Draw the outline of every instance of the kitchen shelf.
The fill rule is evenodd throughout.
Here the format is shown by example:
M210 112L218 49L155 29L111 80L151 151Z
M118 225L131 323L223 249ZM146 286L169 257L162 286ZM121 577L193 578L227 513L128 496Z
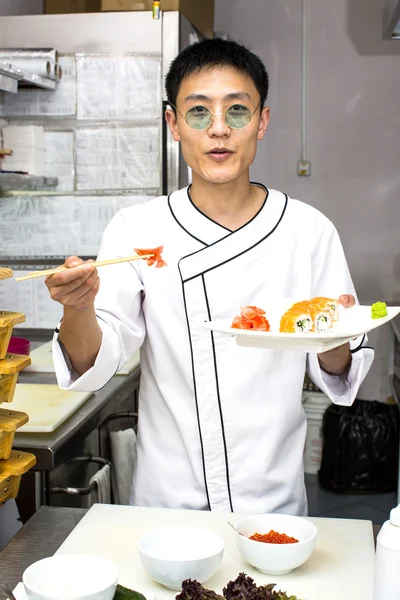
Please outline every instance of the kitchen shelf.
M3 74L0 74L0 90L3 91L13 93L17 93L18 91L18 81L15 79L10 77Z
M57 184L51 183L51 187L43 188L33 188L29 190L18 188L2 189L1 182L1 171L0 174L0 197L10 197L19 195L22 190L25 197L33 197L37 196L44 197L60 198L65 197L83 198L94 197L110 197L121 198L131 196L144 196L154 198L162 195L160 189L137 188L133 188L98 190L59 190L54 188ZM45 178L52 182L56 178Z
M58 185L58 178L54 177L50 177L29 175L6 173L0 173L0 193L10 191L20 191L43 190L47 190L53 188Z
M24 86L35 87L48 90L55 90L56 86L56 80L39 75L34 74L30 72L15 66L8 62L0 60L0 74L8 78L16 81L17 85Z
M65 255L42 255L24 256L0 255L0 262L3 267L5 265L10 267L14 270L28 270L32 271L37 270L42 270L48 267L54 268L64 263ZM85 261L96 257L92 255L80 255L80 258Z

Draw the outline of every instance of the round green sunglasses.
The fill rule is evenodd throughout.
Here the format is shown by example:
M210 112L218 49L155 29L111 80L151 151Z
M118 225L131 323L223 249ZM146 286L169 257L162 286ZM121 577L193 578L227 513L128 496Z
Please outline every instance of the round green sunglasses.
M224 116L224 118L226 125L233 129L242 129L248 125L260 106L261 102L259 104L253 112L246 106L239 104L235 104L231 106L222 114L216 113L212 113L207 107L200 105L193 106L183 115L175 106L171 104L186 122L190 128L197 130L201 130L210 126L215 116Z

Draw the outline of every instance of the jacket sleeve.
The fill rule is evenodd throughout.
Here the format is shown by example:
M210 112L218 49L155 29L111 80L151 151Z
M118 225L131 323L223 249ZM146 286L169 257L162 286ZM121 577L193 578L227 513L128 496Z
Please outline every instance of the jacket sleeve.
M324 296L337 298L343 294L353 294L358 302L356 294L342 246L338 233L332 223L324 217L321 221L317 238L317 243L313 251L312 262L312 296ZM350 342L350 347L352 355L352 361L349 371L346 375L338 376L328 374L320 368L317 353L308 353L307 362L307 370L310 377L323 393L324 392L335 404L349 406L354 402L360 386L367 374L372 364L374 356L374 349L366 347L367 337L363 336Z
M102 267L99 271L100 281L100 288L95 301L95 309L99 325L102 331L102 342L94 366L81 376L74 372L68 356L59 341L57 328L53 338L53 358L58 384L62 389L78 391L95 391L103 387L111 378L133 355L142 345L145 335L145 324L141 308L143 285L138 264L131 262ZM120 210L113 218L105 231L97 260L129 256L134 252L131 233L127 229L124 218L124 211Z

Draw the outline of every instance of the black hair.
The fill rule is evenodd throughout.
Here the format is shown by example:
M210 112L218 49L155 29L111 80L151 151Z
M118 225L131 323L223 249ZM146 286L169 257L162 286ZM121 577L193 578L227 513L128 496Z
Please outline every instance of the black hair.
M183 79L206 68L220 67L227 66L238 70L252 79L260 95L262 109L267 98L269 86L269 77L265 66L261 59L245 46L233 41L220 38L213 38L204 40L188 46L178 54L171 64L166 79L166 92L168 100L174 107Z

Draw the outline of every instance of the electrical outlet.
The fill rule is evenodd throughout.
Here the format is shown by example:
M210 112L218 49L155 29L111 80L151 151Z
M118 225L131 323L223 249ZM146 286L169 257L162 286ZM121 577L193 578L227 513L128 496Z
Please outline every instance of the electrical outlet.
M297 174L300 176L310 176L311 174L311 162L309 161L299 161L297 167Z

